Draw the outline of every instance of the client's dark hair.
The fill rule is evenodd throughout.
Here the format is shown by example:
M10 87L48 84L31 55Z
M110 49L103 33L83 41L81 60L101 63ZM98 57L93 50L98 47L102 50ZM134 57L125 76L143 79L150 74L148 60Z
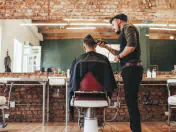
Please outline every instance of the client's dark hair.
M96 43L93 37L89 34L84 38L83 42L85 42L83 43L91 47L94 47L92 46L96 45Z

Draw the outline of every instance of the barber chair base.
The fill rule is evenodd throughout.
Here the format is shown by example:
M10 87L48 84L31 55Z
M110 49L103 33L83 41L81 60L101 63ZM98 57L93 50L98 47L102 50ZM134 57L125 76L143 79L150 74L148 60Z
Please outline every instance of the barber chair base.
M85 117L84 124L84 132L98 132L98 129L97 118L91 119L86 119Z

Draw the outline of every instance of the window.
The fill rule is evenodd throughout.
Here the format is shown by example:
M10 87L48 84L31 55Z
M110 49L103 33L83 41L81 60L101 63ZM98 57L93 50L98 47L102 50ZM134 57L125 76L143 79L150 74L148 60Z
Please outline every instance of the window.
M13 67L13 72L22 72L22 60L23 48L23 44L21 43L16 39L14 39L14 52Z

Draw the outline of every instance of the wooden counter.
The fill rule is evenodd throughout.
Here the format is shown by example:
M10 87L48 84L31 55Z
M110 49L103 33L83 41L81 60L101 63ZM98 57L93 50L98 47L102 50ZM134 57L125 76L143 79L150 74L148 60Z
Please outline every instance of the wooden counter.
M167 83L166 81L171 78L175 78L169 73L162 73L157 74L157 78L147 78L144 72L144 76L142 81L138 99L141 116L141 121L164 121L168 118L164 114L167 109L167 102L168 94L166 85ZM42 121L42 109L41 105L36 105L36 103L41 104L42 102L42 90L36 87L42 87L40 86L15 86L14 90L12 93L12 101L16 102L15 108L10 108L6 113L10 114L9 121L17 122L36 121ZM65 121L65 97L66 99L65 90L65 86L60 87L56 86L51 88L49 93L50 101L50 116L49 121ZM0 73L0 78L5 78L9 77L16 78L47 78L50 76L65 76L65 75L49 73L50 74L44 73ZM121 83L119 95L121 103L121 107L118 112L117 117L114 121L129 121L129 117L124 95L123 82L121 77L120 80L120 85ZM159 102L159 105L143 105L143 101L145 101L145 95L150 93L150 98L155 103ZM109 120L113 118L115 113L116 113L116 109L107 109L106 112L107 114L106 119ZM5 87L0 87L0 96L4 96L8 97L8 92ZM112 98L112 102L115 102L117 98L116 92L114 92ZM118 77L115 73L115 80L118 81ZM59 88L59 95L56 94ZM74 114L77 115L76 109ZM30 105L22 105L26 103ZM75 120L77 120L77 118L75 115Z

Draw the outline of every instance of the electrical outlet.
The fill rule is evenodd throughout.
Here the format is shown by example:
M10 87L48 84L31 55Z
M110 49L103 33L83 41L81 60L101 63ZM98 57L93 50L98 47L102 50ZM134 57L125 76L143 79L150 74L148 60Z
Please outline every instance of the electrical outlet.
M10 108L15 108L15 102L10 102Z
M166 110L165 115L168 116L169 114L168 110L167 112Z
M59 98L60 94L59 96L60 89L55 89L53 93L53 97Z
M118 106L118 102L114 102L114 106L118 107L116 106Z
M8 118L9 116L9 114L5 114L5 118Z

